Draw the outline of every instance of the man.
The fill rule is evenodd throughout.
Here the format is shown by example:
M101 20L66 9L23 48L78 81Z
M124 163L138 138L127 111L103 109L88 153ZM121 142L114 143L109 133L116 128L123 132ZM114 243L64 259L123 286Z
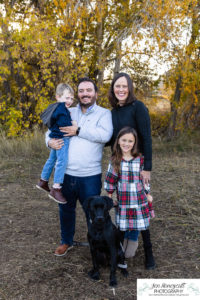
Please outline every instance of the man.
M88 197L96 195L100 195L102 183L101 182L101 167L102 153L105 143L109 141L112 135L113 130L111 112L106 109L96 105L97 95L97 86L90 78L81 78L78 84L78 96L79 102L78 106L70 109L72 120L76 121L79 126L73 126L60 128L66 135L71 137L69 148L68 165L65 174L62 190L63 196L67 199L67 204L59 204L59 211L61 231L61 243L55 252L55 256L64 256L73 244L73 238L75 231L75 212L77 199L79 199L81 206ZM60 149L63 144L63 140L50 139L47 135L46 140L49 147L56 149ZM86 217L88 223L88 215L86 211Z

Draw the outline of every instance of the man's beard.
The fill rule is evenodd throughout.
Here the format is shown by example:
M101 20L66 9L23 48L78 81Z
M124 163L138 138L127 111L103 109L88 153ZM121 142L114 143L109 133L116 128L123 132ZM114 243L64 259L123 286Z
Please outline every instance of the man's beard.
M96 101L96 96L95 96L91 98L91 102L89 103L83 103L80 101L80 97L79 100L78 98L80 106L86 108L88 108L93 105Z

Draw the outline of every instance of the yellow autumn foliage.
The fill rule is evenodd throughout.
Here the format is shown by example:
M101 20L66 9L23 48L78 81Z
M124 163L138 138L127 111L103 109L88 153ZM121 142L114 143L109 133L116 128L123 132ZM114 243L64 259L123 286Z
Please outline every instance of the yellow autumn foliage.
M144 57L148 58L157 57L158 61L165 60L171 64L171 73L165 82L175 93L177 80L181 75L182 81L180 101L176 102L171 97L171 105L177 109L178 115L176 122L177 128L181 128L183 118L188 111L188 124L196 124L196 117L199 107L199 61L199 25L195 18L196 9L200 7L197 0L151 0L147 1L127 0L94 0L90 1L60 0L38 1L7 1L3 0L0 12L0 128L5 130L8 136L15 136L22 135L37 124L41 125L40 114L55 98L55 90L58 83L67 81L75 90L79 77L88 76L96 81L99 88L99 98L98 103L105 107L109 107L107 96L109 84L115 72L124 71L129 73L138 89L142 90L146 88L145 84L150 82L153 73L148 60L144 61ZM182 31L188 29L188 34L196 37L185 49L183 45L172 47L174 41L181 37ZM164 127L166 123L161 118L160 125ZM145 45L141 51L141 44ZM149 86L153 86L152 82Z

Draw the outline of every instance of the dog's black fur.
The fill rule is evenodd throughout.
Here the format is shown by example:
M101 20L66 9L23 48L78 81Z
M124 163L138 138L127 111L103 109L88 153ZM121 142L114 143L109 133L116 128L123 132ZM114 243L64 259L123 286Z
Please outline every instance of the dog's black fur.
M94 196L87 199L84 203L84 209L89 212L90 222L88 228L88 238L92 259L93 264L93 268L88 274L91 278L95 280L99 280L100 276L99 269L100 265L105 265L110 264L110 286L117 286L116 273L117 265L121 270L122 274L127 277L128 273L126 269L125 259L123 250L122 245L123 241L123 237L120 232L112 222L111 218L109 214L109 210L113 207L113 203L112 199L106 196Z

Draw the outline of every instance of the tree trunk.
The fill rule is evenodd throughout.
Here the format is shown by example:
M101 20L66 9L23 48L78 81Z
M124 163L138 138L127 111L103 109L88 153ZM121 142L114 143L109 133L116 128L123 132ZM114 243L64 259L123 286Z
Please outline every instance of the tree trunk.
M120 72L121 56L122 58L121 53L121 47L122 43L120 42L117 44L116 51L117 49L116 54L115 63L113 71L113 75L115 76L115 74Z
M178 79L176 83L176 87L174 96L173 101L171 104L171 114L170 123L168 131L168 135L171 140L175 135L176 133L176 125L178 109L178 104L180 101L181 94L182 82L182 77L179 75Z
M97 60L96 61L96 68L95 75L98 87L101 88L103 84L104 75L105 65L105 60L102 46L103 42L104 32L104 19L102 9L102 5L101 1L97 1L97 5L99 13L102 16L97 24L96 30L97 34L96 56Z
M182 79L181 73L186 70L184 70L187 63L187 62L191 60L191 57L195 48L195 44L196 40L199 35L200 22L199 21L199 11L200 5L198 4L191 9L193 9L192 14L192 32L189 43L188 43L185 56L181 66L179 67L181 68L178 79L176 83L176 87L174 96L173 100L171 104L171 113L170 125L168 131L168 135L170 139L173 138L176 134L177 117L178 113L178 105L180 102L181 95L182 89L182 83L183 77Z

